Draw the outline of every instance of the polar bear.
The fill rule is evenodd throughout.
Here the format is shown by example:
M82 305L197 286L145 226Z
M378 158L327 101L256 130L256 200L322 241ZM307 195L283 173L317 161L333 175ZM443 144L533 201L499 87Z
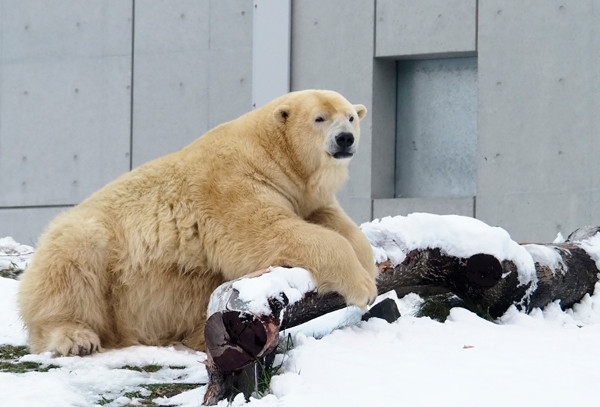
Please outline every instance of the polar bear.
M31 264L22 276L18 297L20 312L29 333L29 345L32 352L50 351L60 355L86 355L105 348L123 347L136 344L161 345L180 343L197 350L205 350L204 328L209 297L214 289L224 282L270 266L300 266L310 271L320 292L337 291L348 303L364 307L376 297L375 277L377 272L370 243L336 202L335 193L347 178L348 164L359 143L359 121L367 114L364 105L352 105L341 95L332 91L307 90L287 94L258 109L213 129L182 150L147 163L113 181L81 203L58 216L41 236Z

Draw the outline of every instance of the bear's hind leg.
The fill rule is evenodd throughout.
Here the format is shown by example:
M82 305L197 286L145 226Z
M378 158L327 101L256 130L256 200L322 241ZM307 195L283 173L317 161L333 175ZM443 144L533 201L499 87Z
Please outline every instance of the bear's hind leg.
M114 334L109 314L110 300L107 296L109 280L107 269L107 232L100 222L91 217L85 218L67 212L65 217L59 218L42 238L30 265L21 277L18 300L21 317L29 332L29 346L34 353L49 351L62 355L84 355L100 350L100 337L105 342L107 335L112 341Z

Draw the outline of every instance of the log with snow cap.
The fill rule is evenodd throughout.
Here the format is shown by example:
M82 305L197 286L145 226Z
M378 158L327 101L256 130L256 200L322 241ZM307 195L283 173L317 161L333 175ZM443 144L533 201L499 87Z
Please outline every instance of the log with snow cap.
M503 229L489 226L475 219L451 215L412 214L408 216L390 217L364 224L360 227L373 245L375 260L381 272L376 280L379 294L394 290L401 296L413 292L426 296L449 291L461 298L474 312L494 318L501 316L513 303L526 311L560 299L562 307L570 307L593 290L600 267L600 228L580 229L570 235L568 241L545 244L519 244L513 241ZM236 385L229 378L240 370L273 352L279 340L279 332L345 306L343 298L335 293L319 296L308 271L301 269L270 268L222 285L212 294L205 331L208 359L207 364L211 381L205 397L205 404L212 404L229 395Z

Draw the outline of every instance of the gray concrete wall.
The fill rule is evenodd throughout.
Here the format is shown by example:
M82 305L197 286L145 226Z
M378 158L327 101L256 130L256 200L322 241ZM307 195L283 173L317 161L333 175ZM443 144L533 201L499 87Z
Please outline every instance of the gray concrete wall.
M92 0L88 1L62 0L58 3L39 0L0 0L0 199L0 236L10 235L22 243L34 244L44 227L57 213L79 202L96 190L128 170L156 157L178 150L216 125L239 116L251 109L252 45L252 2L244 0L215 0L205 1L183 0L158 1L150 0Z
M389 57L405 59L438 56L454 56L462 54L471 54L476 50L477 0L377 0L376 5L377 16L376 25L377 32L375 57Z
M355 221L418 211L474 216L505 229L518 241L551 240L558 231L564 234L583 224L600 224L600 115L600 27L600 10L595 0L564 3L542 0L526 4L496 0L295 0L291 1L290 63L278 49L276 65L290 71L290 89L323 88L337 90L354 103L363 103L370 113L362 122L361 146L351 165L350 180L338 197ZM274 0L91 0L87 1L61 0L60 6L40 0L0 1L0 236L10 235L25 243L34 243L46 223L61 210L75 204L123 172L154 158L179 149L212 127L250 110L255 96L286 88L285 74L270 88L253 89L253 67L268 63L269 53L253 48L255 10ZM461 98L476 115L476 140L467 141L468 155L455 142L474 126L463 114L438 114L439 105L453 105L449 95L460 94L465 88L425 91L415 84L412 98L404 90L407 66L426 67L431 59L444 63L458 57L476 58L476 99ZM442 143L417 159L419 165L435 159L435 153L455 154L469 170L469 184L457 193L401 169L407 160L401 141L408 124L438 120L420 134ZM419 102L415 111L406 116L399 109L405 102ZM430 177L443 179L443 168L431 171ZM400 194L403 185L418 185ZM270 38L268 30L256 38ZM263 13L257 21L270 21ZM266 25L285 29L286 24Z
M233 119L251 109L252 47L252 2L245 0L213 0L207 1L185 0L169 1L135 0L133 59L134 68L132 104L133 108L132 149L134 167L158 157L178 150L220 123Z
M479 62L479 141L477 217L487 222L505 227L513 235L523 240L549 240L558 232L569 233L575 228L587 224L600 224L600 92L600 8L597 1L591 0L564 3L551 1L536 0L523 7L517 2L495 1L480 1L479 8L478 58Z
M31 0L14 2L5 0L1 2L0 19L0 173L0 235L11 235L25 243L33 243L44 226L57 211L79 202L101 186L129 169L131 68L131 3L118 0L62 1L63 7L56 7L55 3Z

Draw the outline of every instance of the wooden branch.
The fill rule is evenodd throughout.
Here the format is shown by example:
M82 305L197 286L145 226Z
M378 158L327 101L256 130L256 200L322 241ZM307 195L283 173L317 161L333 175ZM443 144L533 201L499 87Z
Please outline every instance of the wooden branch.
M525 245L524 247L533 253L540 250L557 254L560 261L555 265L535 262L537 280L526 284L519 283L517 266L511 261L501 261L489 254L476 254L467 258L461 258L445 255L439 248L411 250L401 264L393 265L389 260L378 265L380 272L376 282L380 294L394 289L400 297L412 292L427 296L449 291L462 299L469 309L479 314L495 318L500 316L513 304L526 311L560 300L563 308L570 307L577 302L587 293L592 293L598 278L598 270L594 261L575 241L594 236L600 228L591 228L584 231L579 230L570 235L569 240L563 244ZM210 380L204 403L208 405L216 404L219 400L232 395L233 383L243 369L273 352L277 345L280 331L303 323L316 317L346 307L343 298L334 292L319 296L315 291L307 291L301 300L291 303L284 293L276 293L268 298L269 312L256 313L248 301L240 300L240 293L233 287L236 282L227 282L216 290L213 295L216 305L206 324L205 332ZM246 278L266 278L264 270Z

